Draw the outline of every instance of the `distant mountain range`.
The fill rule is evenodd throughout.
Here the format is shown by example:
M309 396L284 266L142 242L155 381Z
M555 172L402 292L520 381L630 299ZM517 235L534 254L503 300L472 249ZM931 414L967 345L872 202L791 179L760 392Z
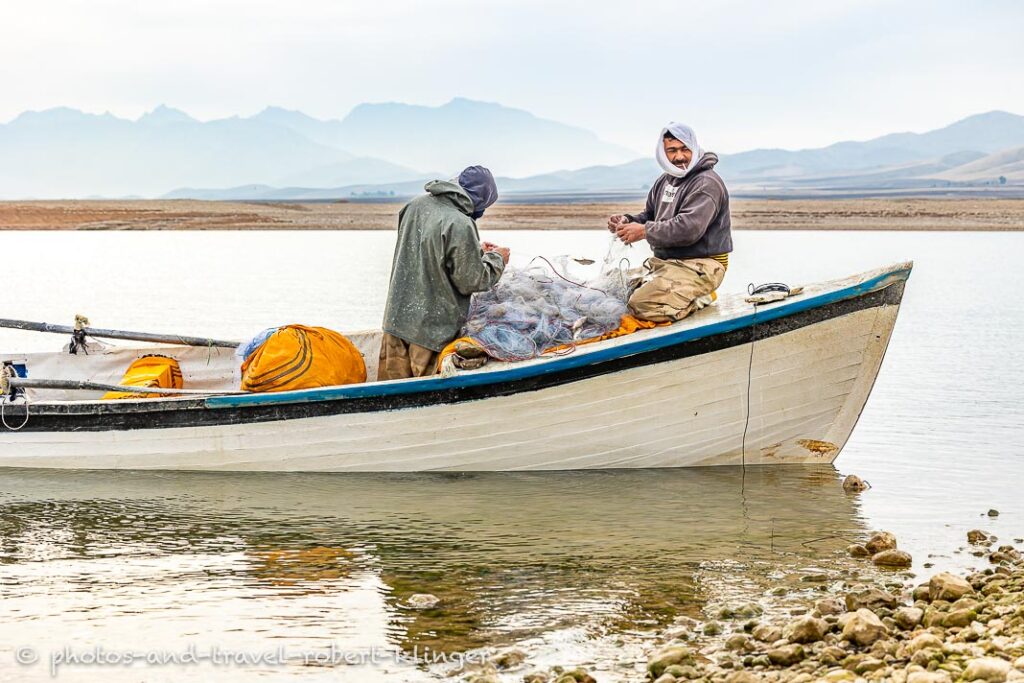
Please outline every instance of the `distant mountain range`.
M320 120L299 112L270 107L255 115L203 122L163 105L134 121L62 108L24 113L0 128L0 199L154 196L220 199L320 199L403 196L419 193L426 179L450 176L469 163L484 163L500 174L499 185L504 193L642 193L661 173L654 161L626 148L607 143L585 129L538 118L526 111L459 98L439 107L392 104L361 104L341 120ZM718 169L734 192L864 191L919 190L938 188L1024 186L1024 116L988 111L926 133L896 133L861 142L843 142L817 149L795 150L761 149L723 156Z
M917 192L972 188L1024 188L1024 117L1004 112L991 112L972 116L937 130L921 133L897 133L862 142L842 142L824 148L800 150L758 150L722 156L718 169L735 194L849 193ZM504 176L497 178L503 194L560 194L643 193L662 172L652 158L645 158L621 164L592 166L515 178ZM428 176L415 179L399 179L386 183L367 182L329 187L295 184L286 187L248 186L213 190L181 189L166 196L171 197L266 200L271 199L316 199L407 196L419 193Z
M924 133L896 133L861 142L842 142L822 148L794 151L762 149L731 155L722 164L722 171L738 178L778 179L842 173L901 165L939 159L958 152L993 153L1012 147L1024 146L1024 116L996 111L972 116L942 128Z
M48 198L127 195L158 196L176 187L221 187L252 183L282 186L334 187L359 183L384 183L428 176L448 177L472 163L484 163L513 175L537 173L568 166L623 162L637 157L637 152L602 141L590 131L536 117L527 112L487 103L458 99L436 108L396 104L367 104L358 106L343 120L320 121L301 113L271 107L249 118L232 117L203 123L178 110L162 106L134 121L107 114L93 115L66 108L24 113L0 128L0 198Z
M432 107L403 104L360 104L342 120L320 121L301 113L270 107L252 118L286 127L318 143L345 150L357 155L387 159L409 167L424 169L440 169L453 173L469 165L483 163L510 176L521 176L564 167L576 168L593 164L622 162L636 158L638 152L604 142L587 130L535 117L527 111L457 97L441 107Z

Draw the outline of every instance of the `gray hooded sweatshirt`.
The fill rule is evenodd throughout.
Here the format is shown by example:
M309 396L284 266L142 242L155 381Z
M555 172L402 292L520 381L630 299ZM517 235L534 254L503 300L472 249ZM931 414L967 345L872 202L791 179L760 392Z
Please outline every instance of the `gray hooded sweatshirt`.
M733 250L728 192L722 179L713 169L719 158L714 153L705 152L692 171L683 177L674 177L666 173L657 180L649 193L643 213L626 216L633 222L645 224L646 238L656 257L664 259L703 258L728 253Z
M384 331L411 343L439 352L458 335L467 318L472 293L489 290L500 278L505 265L499 253L483 253L475 221L470 217L476 210L472 197L455 182L435 180L425 184L427 194L414 199L401 210L389 291L382 327Z

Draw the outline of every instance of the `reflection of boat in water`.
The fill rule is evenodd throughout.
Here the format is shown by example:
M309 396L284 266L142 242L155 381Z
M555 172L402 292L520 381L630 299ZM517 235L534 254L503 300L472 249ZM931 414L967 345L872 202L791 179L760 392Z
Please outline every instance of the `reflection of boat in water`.
M560 470L832 462L846 442L869 395L894 326L910 264L903 264L849 278L809 285L801 296L756 308L735 294L679 323L579 347L573 354L510 364L493 363L458 375L266 394L199 396L121 401L59 400L29 395L30 402L5 405L5 425L22 425L18 431L0 428L0 466L97 469L299 471ZM92 355L42 354L0 357L18 363L31 377L114 382L134 359L153 350L125 349ZM192 385L203 391L230 391L235 360L229 350L170 347ZM380 332L352 337L374 371Z
M155 629L216 630L218 624L249 633L262 629L280 639L327 638L345 632L358 639L452 651L513 641L571 626L630 631L668 624L681 615L696 615L705 603L756 597L774 581L770 572L799 571L862 532L855 501L844 494L834 468L723 468L618 472L324 475L60 472L17 470L0 471L0 578L16 579L27 570L59 578L65 572L88 585L88 599L28 581L3 582L12 601L38 589L48 609L20 613L24 629L47 624L46 614L66 613L49 630L84 627L102 620L106 632L120 628L119 605L138 603L208 604L204 625L179 618ZM99 569L108 560L127 573L165 560L178 568L172 575L140 573L128 583L113 581ZM412 610L405 606L414 593L431 593L442 600L436 609ZM133 618L157 625L162 616L156 611Z

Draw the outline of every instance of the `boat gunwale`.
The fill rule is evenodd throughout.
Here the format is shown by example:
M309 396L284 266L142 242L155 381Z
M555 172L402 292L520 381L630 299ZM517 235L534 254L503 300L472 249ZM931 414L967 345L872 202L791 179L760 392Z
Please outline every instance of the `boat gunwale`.
M211 408L326 401L341 398L368 398L483 385L521 380L549 373L603 362L730 332L873 292L907 280L912 270L912 262L896 265L873 277L847 287L804 298L794 298L768 304L754 305L751 313L711 323L639 338L619 338L620 344L603 348L592 348L583 353L552 357L542 357L526 364L496 370L459 374L449 378L433 377L261 394L215 396L204 399L205 405Z

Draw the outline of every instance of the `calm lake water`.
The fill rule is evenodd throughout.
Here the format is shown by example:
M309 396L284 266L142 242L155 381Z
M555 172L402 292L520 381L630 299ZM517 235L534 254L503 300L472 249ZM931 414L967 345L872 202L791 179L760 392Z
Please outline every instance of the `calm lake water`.
M895 333L872 397L836 467L475 475L296 475L0 471L0 680L49 680L52 661L61 680L236 680L253 677L343 681L446 680L438 654L475 657L517 645L536 666L587 664L603 680L638 680L640 664L659 633L682 619L789 590L773 609L821 584L871 572L864 564L843 558L841 548L873 528L891 529L914 558L917 574L977 563L962 547L970 528L985 528L1008 540L1024 534L1023 370L1019 348L1024 329L1024 234L740 232L723 290L742 290L749 281L802 282L840 276L905 259L916 260ZM393 243L391 233L14 233L0 234L0 253L18 255L5 261L5 294L0 316L69 323L75 313L87 314L94 325L241 338L273 324L300 322L347 330L379 325ZM519 265L534 255L603 257L608 239L604 232L498 232L484 237L510 246ZM218 664L107 666L59 663L97 650L106 655L221 657ZM0 350L57 350L62 338L0 330ZM847 472L864 477L874 488L859 496L845 495L839 483ZM407 600L418 592L441 598L434 609L413 609ZM21 667L19 648L31 648L40 661Z

